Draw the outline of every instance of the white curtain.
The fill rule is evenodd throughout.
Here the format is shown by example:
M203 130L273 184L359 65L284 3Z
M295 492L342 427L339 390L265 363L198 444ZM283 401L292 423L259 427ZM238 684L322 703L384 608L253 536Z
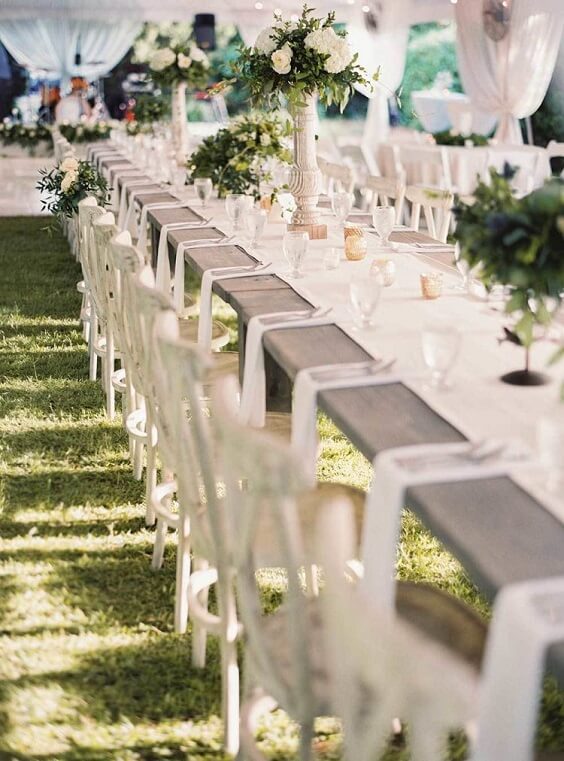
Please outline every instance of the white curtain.
M63 88L67 86L70 77L77 75L92 79L106 74L124 57L141 28L140 22L123 19L110 24L104 21L92 20L88 21L72 20L62 19L21 19L0 21L0 39L8 50L20 64L29 68L43 71L54 77L61 78ZM81 61L80 65L75 65L75 55L80 51Z
M353 49L359 56L359 63L366 69L370 76L381 66L381 81L375 85L373 90L361 87L356 88L370 99L364 130L363 145L369 150L373 151L375 146L387 138L389 131L388 99L397 91L403 79L409 30L407 26L399 24L398 20L406 4L404 0L398 0L389 7L387 16L382 17L377 31L369 30L365 24L364 13L360 10L348 28L350 42Z
M553 3L549 0L512 0L512 14L508 33L504 39L497 43L491 40L484 31L482 19L482 3L475 0L458 0L455 10L457 25L458 62L464 88L477 109L495 114L500 118L495 137L499 142L512 143L523 143L518 119L529 116L539 108L548 88L554 69L561 39L564 22L564 2Z

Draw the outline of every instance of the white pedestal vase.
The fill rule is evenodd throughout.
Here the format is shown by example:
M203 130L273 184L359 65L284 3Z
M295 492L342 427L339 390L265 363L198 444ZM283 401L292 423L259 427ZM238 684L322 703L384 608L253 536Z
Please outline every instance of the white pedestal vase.
M295 199L297 207L292 216L292 221L287 229L294 230L301 230L308 232L310 239L321 239L327 237L327 226L321 223L320 213L317 208L318 201L321 188L321 174L317 164L316 145L316 128L317 122L316 99L314 95L304 96L305 106L296 108L293 114L294 124L294 164L290 173L289 189Z
M172 114L172 131L175 151L176 161L179 166L183 166L186 162L188 151L188 132L186 108L186 83L182 82L173 86L171 110Z

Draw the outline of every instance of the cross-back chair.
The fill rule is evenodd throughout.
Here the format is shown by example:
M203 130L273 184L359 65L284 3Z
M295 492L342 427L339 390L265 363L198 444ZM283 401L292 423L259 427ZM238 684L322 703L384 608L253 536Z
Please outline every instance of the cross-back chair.
M410 227L417 231L420 229L421 215L421 210L423 210L428 234L433 238L446 243L453 211L454 197L451 192L430 187L418 186L407 186L404 198L411 204L411 214Z
M365 189L371 194L371 198L368 211L372 212L377 205L391 205L390 202L394 202L396 224L400 224L403 217L403 208L406 188L404 183L401 179L389 178L371 175L366 178L365 185Z

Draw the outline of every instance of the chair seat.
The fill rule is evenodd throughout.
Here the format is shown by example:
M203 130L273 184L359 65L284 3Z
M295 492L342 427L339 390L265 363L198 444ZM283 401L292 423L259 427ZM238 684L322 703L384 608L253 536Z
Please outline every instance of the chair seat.
M212 323L212 333L211 346L212 350L217 350L226 345L229 341L229 332L227 327L219 321L214 320ZM197 320L187 319L181 319L179 322L180 335L182 339L193 343L197 343L198 337L198 324Z
M232 374L237 376L239 372L239 352L222 351L212 353L212 360L213 364L206 374L205 382L205 386L211 385L218 379Z

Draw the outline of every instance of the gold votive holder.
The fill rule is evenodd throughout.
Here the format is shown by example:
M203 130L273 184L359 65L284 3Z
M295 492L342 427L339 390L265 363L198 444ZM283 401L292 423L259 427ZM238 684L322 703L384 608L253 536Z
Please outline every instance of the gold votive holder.
M396 267L395 262L388 258L376 258L371 266L371 269L378 270L382 278L382 283L384 287L389 287L394 283L396 274Z
M349 223L345 223L344 230L344 244L346 259L353 261L359 261L365 258L367 251L367 243L363 229L354 224Z
M272 208L272 198L269 194L268 196L262 196L260 199L260 203L259 201L260 208L265 210L268 212L270 212Z
M420 276L420 281L422 297L428 300L433 300L439 298L442 292L443 277L442 273L422 273Z

